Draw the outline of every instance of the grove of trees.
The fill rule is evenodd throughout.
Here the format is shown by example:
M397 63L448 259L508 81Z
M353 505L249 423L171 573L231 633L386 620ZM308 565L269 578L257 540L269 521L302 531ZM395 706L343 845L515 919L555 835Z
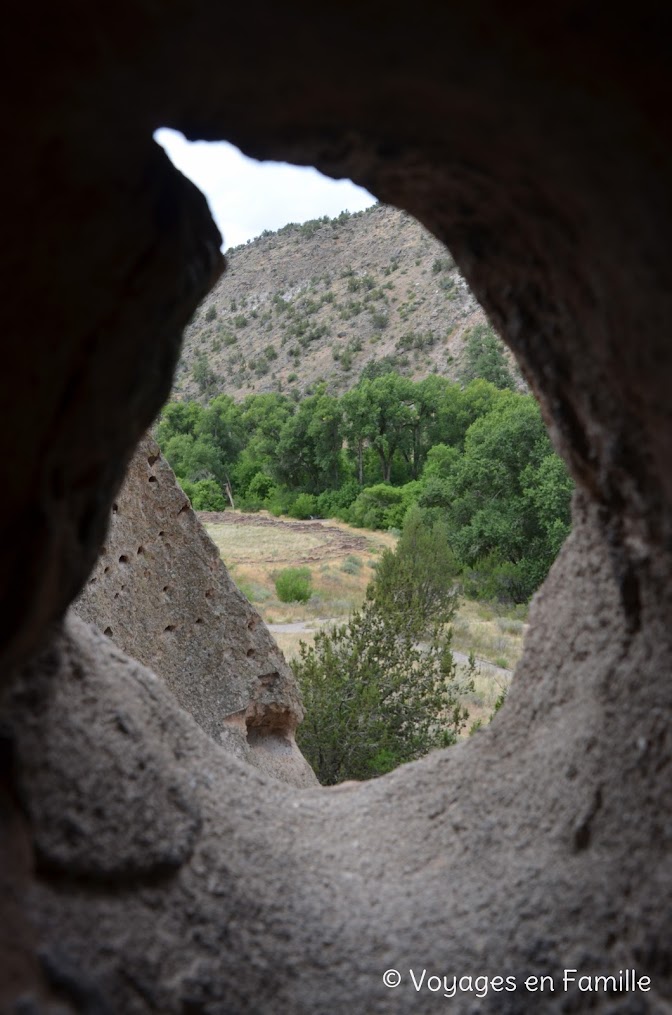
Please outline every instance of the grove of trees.
M442 564L468 595L524 603L541 583L569 530L572 483L563 463L553 451L536 402L530 395L518 393L492 361L492 351L481 341L473 356L489 358L491 376L500 386L480 378L459 385L435 374L417 382L392 372L362 378L357 386L338 398L321 386L300 402L279 393L250 395L238 402L222 394L205 405L195 402L169 402L155 427L158 443L196 509L222 511L227 505L227 487L237 507L298 517L335 517L357 526L379 529L414 527L415 533L434 527L444 535L448 553Z

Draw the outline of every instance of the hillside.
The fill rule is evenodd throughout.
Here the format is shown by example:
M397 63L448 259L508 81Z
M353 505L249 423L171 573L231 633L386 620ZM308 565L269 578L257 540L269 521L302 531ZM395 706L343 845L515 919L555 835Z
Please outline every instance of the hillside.
M466 335L473 326L485 322L485 316L445 248L409 215L382 204L363 212L287 226L227 252L228 270L200 307L186 331L182 357L177 371L173 398L210 397L223 392L235 396L271 391L307 393L318 381L325 381L330 391L337 394L354 386L366 364L383 360L396 371L418 379L432 372L454 378L459 375Z

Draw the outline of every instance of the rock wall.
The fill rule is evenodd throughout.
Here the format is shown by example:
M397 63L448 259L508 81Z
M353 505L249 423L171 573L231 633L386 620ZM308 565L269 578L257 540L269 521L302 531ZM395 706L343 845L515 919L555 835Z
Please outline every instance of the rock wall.
M672 137L667 126L672 100L667 6L654 1L621 11L612 5L417 4L401 14L372 0L336 8L293 0L281 5L99 3L85 7L67 1L43 11L18 5L3 40L5 242L1 248L5 347L0 455L4 468L0 562L0 881L0 1010L16 1013L306 1013L442 1011L663 1013L672 1005L670 697L672 574L671 333ZM506 706L488 731L372 783L327 790L284 787L226 753L178 705L161 682L67 610L97 560L110 508L133 450L168 393L182 329L223 266L205 201L160 152L150 136L159 124L180 128L190 137L232 140L254 156L307 163L354 180L419 217L442 240L523 367L578 484L576 526L532 612L529 642ZM414 991L408 969L435 974L515 976L519 990L482 997ZM650 991L585 993L560 986L564 967L604 975L631 967L650 979ZM520 986L527 975L551 975L557 986L542 998ZM388 989L381 973L399 968L403 984Z
M316 785L316 778L295 743L295 729L303 716L298 689L282 654L261 619L233 583L215 547L196 516L153 438L142 438L113 507L108 534L98 562L74 608L81 618L95 625L121 649L162 677L181 705L214 740L268 774L298 786Z

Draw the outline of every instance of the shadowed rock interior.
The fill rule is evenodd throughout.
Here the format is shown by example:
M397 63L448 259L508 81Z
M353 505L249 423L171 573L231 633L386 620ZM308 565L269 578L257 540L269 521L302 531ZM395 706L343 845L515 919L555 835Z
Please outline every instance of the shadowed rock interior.
M622 14L602 3L581 11L567 2L513 10L487 1L457 8L420 2L402 16L379 2L319 10L303 1L232 7L210 2L153 6L134 1L83 8L68 1L49 11L16 10L4 53L6 239L2 250L6 341L0 445L6 480L2 503L2 684L0 876L3 892L0 1010L19 1013L407 1012L445 1010L445 997L381 983L385 969L516 976L636 969L652 979L649 993L589 996L602 1012L661 1012L672 1003L670 728L672 489L671 326L672 140L667 125L671 94L665 6L652 2ZM575 529L532 608L530 637L506 707L490 728L465 743L367 784L300 790L267 778L217 745L152 673L66 609L88 579L104 539L108 515L135 447L168 394L183 327L223 267L218 235L201 194L172 167L151 136L163 124L194 138L231 140L251 155L309 164L364 185L381 200L406 208L443 240L534 387L555 442L577 480ZM539 998L521 988L479 1000L481 1011L539 1011ZM557 990L542 1001L545 1012L582 1010L587 997ZM475 1010L468 992L450 1002L458 1013ZM242 626L230 636L244 645L250 633Z

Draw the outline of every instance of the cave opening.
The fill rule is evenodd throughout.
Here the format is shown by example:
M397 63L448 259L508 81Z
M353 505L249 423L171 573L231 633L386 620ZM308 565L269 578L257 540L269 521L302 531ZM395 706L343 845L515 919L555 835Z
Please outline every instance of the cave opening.
M227 271L198 307L188 327L170 401L153 432L242 592L266 622L302 686L306 714L296 736L324 784L379 775L434 748L471 736L491 721L505 701L527 628L527 601L541 583L568 532L571 481L553 449L515 361L492 328L447 249L411 216L374 200L347 181L334 182L309 169L253 162L228 144L189 143L177 132L161 130L154 135L176 165L203 189L223 235L242 241L226 247ZM385 590L383 577L406 546L415 584ZM394 663L378 645L396 640L418 608L422 612ZM353 704L327 751L324 741L336 704L350 698ZM315 694L327 657L341 658L328 695ZM386 601L384 623L367 611L375 589ZM353 761L346 742L355 728L367 749ZM340 209L346 194L364 207L330 216L324 208ZM371 695L371 685L396 706L386 711ZM266 208L258 196L271 193L275 206ZM404 604L392 622L394 600ZM284 595L278 583L287 580L292 588ZM318 190L306 196L306 178ZM430 539L417 538L424 526Z

